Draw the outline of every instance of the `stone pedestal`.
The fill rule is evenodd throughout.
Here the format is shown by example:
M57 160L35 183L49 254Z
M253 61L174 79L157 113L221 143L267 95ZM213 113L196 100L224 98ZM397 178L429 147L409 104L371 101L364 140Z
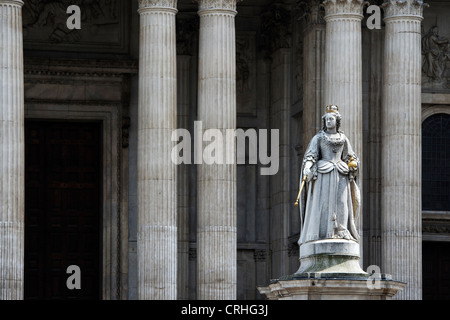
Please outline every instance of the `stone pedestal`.
M390 275L384 274L368 274L362 270L359 263L360 257L360 250L359 245L356 241L341 239L325 239L305 243L300 246L300 269L294 274L274 280L267 286L258 287L259 292L265 295L268 300L390 300L398 291L402 290L406 283L393 281Z
M338 278L321 277L316 274L312 274L308 277L303 279L279 280L272 282L269 286L263 287L258 287L259 292L265 295L268 300L391 300L396 293L403 289L405 283L392 280L389 275L381 275L379 280L375 280L358 278L353 279L351 278L344 279Z
M300 247L300 267L293 277L305 278L312 273L322 276L330 277L351 278L359 277L366 278L370 276L361 269L359 262L360 258L360 251L359 244L353 240L335 239L326 239L304 243Z

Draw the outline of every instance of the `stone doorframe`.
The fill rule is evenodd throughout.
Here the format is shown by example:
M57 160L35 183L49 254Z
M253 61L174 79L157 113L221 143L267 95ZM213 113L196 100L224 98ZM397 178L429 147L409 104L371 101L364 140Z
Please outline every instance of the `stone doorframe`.
M130 79L132 75L137 73L137 63L133 61L64 60L33 59L25 59L25 119L32 119L72 121L100 121L102 125L102 202L101 233L102 241L101 245L102 255L102 300L126 299L128 288L128 137L129 118L128 116Z

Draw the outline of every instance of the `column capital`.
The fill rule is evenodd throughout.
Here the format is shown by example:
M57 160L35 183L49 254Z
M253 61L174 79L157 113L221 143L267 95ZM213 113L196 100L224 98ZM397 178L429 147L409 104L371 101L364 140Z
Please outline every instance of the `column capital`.
M320 0L299 0L297 3L297 7L300 12L300 16L297 20L305 20L306 29L312 26L320 25L324 25L325 24L323 7Z
M217 10L221 11L224 10L229 11L236 12L237 8L237 3L242 1L244 0L193 0L199 4L199 12L201 11L210 10L214 11Z
M393 18L407 17L411 18L415 18L419 20L423 20L423 8L430 6L427 4L420 0L388 0L387 2L383 3L381 7L383 8L384 12L384 20L388 21Z
M325 0L322 5L325 9L325 15L324 19L327 21L333 18L356 18L362 20L363 16L363 7L369 3L362 0Z
M0 5L13 5L21 7L25 4L24 3L22 0L0 0Z
M168 9L168 10L176 12L177 4L177 0L138 0L139 5L139 9L138 12L141 13L139 12L155 9Z

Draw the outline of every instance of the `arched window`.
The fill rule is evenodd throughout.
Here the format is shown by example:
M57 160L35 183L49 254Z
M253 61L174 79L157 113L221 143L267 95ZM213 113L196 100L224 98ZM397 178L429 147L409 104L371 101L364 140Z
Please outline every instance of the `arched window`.
M426 211L450 211L450 114L439 113L429 117L422 123L422 209Z

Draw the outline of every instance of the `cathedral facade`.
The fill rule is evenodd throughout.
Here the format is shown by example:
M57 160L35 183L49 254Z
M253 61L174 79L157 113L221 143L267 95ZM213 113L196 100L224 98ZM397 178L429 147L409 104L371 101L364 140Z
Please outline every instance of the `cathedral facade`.
M111 300L164 299L192 300L201 299L265 299L256 288L298 270L301 209L294 205L299 189L302 159L308 142L321 128L321 118L327 105L338 105L343 118L341 126L358 156L362 167L357 182L362 194L356 227L360 236L361 268L391 275L394 280L408 283L395 299L441 299L450 298L450 136L450 72L450 1L391 0L365 2L361 0L102 0L0 0L0 93L0 299L100 299ZM218 147L232 131L244 133L244 148ZM218 152L230 161L208 163L208 156L218 159Z

